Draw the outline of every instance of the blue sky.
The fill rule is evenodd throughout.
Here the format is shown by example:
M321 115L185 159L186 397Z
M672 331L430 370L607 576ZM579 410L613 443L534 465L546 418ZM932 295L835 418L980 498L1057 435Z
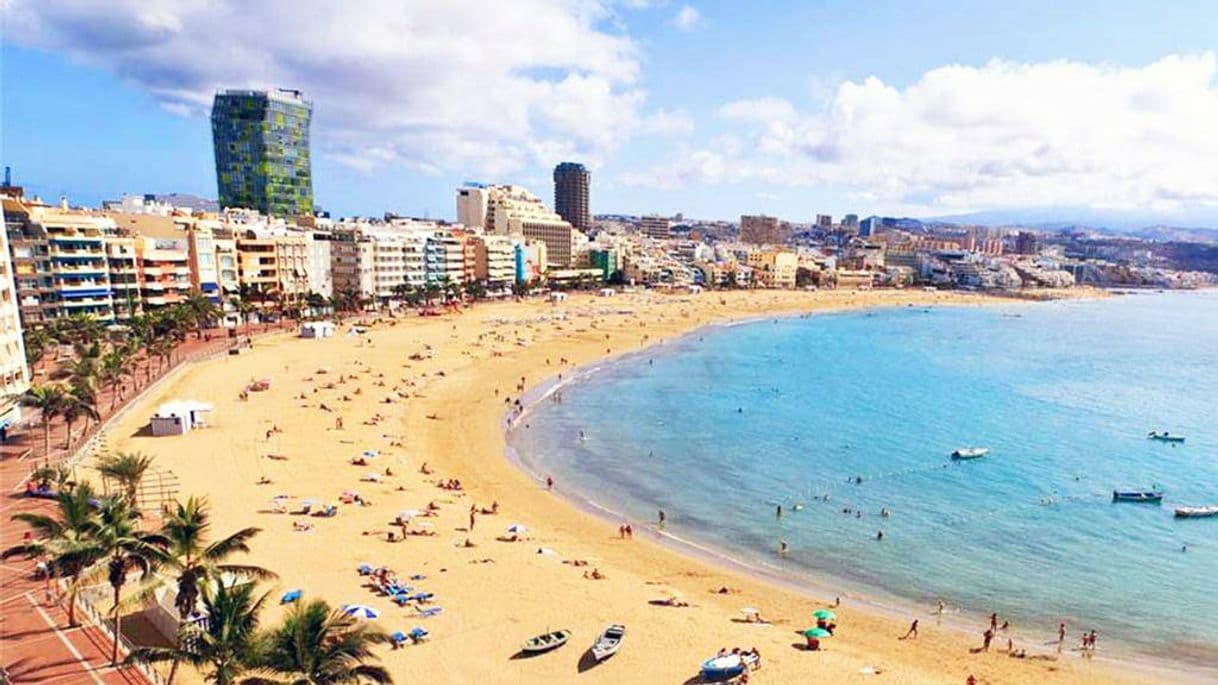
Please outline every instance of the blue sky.
M874 212L932 216L984 210L1059 207L1065 212L1085 209L1175 223L1218 222L1218 91L1213 36L1218 35L1218 8L1201 3L923 2L628 2L624 4L539 0L490 4L369 2L342 11L333 3L216 3L201 11L191 3L6 1L0 98L0 156L19 182L41 194L91 204L129 192L216 194L206 103L217 86L302 87L314 101L314 174L317 202L338 214L400 213L452 218L452 188L464 180L522 183L548 199L552 164L567 159L586 162L593 170L593 211L723 217L762 211L802 222L816 213Z

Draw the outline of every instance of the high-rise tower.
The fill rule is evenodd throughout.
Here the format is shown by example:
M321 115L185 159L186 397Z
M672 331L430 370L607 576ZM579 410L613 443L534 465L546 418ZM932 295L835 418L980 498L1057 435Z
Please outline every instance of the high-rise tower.
M211 118L216 165L219 204L224 208L235 207L253 209L273 216L305 216L313 213L309 135L312 105L304 99L301 92L293 90L258 91L244 90L226 90L215 95Z
M592 225L589 210L589 188L590 174L583 164L564 162L557 165L554 170L555 196L555 211L576 229L586 232Z

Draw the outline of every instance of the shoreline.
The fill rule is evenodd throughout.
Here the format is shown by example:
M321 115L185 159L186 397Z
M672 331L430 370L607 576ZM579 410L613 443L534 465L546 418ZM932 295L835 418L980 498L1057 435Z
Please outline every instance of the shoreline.
M809 600L836 595L851 600L851 604L896 620L915 616L955 631L963 638L974 632L969 626L982 625L986 613L962 607L944 614L938 614L913 600L879 586L860 585L829 572L792 569L730 553L713 542L688 539L661 529L651 522L641 526L657 544L673 553L689 557L732 573L740 573L804 596ZM548 377L520 395L521 409L504 413L502 424L506 460L539 484L544 484L545 476L513 443L514 434L532 411L559 390L582 383L595 383L594 377L616 367L637 362L640 358L660 354L680 354L665 347L713 331L793 319L881 311L900 311L903 305L873 305L760 315L707 323L647 346L597 359L566 374ZM1150 676L1193 678L1198 674L1125 642L1115 641L1116 648L1094 658L1113 667L1130 668ZM616 525L631 519L629 515L595 499L585 489L564 487L552 491L576 509L608 525ZM1144 293L1104 292L1092 298L998 298L985 304L943 303L933 306L964 306L995 307L1017 304L1039 304ZM1036 636L1019 636L1023 644L1037 644ZM1207 669L1205 664L1195 663L1192 668ZM1051 653L1051 649L1043 648L1038 652ZM750 550L751 557L759 553Z
M1003 653L969 654L979 639L927 623L919 640L897 641L908 621L849 600L838 610L843 630L824 652L809 653L797 648L810 604L807 591L674 550L645 534L622 542L603 521L542 487L505 457L504 415L517 386L539 393L566 357L563 373L648 347L640 333L668 341L706 325L729 326L735 321L874 306L1004 303L1019 301L939 292L790 292L752 291L681 296L638 293L606 299L578 295L558 306L535 301L485 304L457 315L423 319L412 316L371 324L367 335L316 340L282 339L260 342L247 354L202 362L140 401L128 417L107 431L112 449L145 451L181 480L181 496L197 494L211 499L217 535L248 524L263 528L247 560L279 572L281 587L298 587L332 602L370 601L386 613L379 627L391 631L425 624L434 640L380 656L391 673L435 682L684 682L720 645L758 646L767 653L762 682L796 682L815 672L833 682L872 682L859 671L872 665L900 683L962 682L972 672L982 682L1110 683L1146 682L1122 665L1065 654L1059 660L1011 659ZM574 648L536 659L512 660L518 642L549 627L571 628L581 646L611 621L630 625L629 644L609 664L576 671ZM429 575L425 587L443 601L444 614L425 622L361 588L352 568L362 561ZM155 438L139 433L151 408L174 396L216 403L216 419L209 428L180 437ZM295 498L336 496L343 487L359 489L375 506L342 505L335 519L305 519L316 526L308 533L291 532L293 517L273 514L262 503L278 492ZM387 545L383 533L394 512L432 499L442 508L431 524L438 535ZM272 388L243 402L234 397L247 378L273 376ZM665 588L681 591L694 606L685 610L649 604ZM526 544L499 542L492 536L515 521L530 527ZM467 530L465 509L497 502L499 516L479 516L475 530ZM746 624L739 619L741 606L761 607L771 624ZM590 582L566 562L584 559L608 578ZM383 452L370 467L352 467L350 459L369 447ZM390 466L394 475L369 484L360 474ZM403 387L403 400L385 398L377 382ZM438 489L434 480L460 477L461 492ZM1153 674L1153 680L1197 682L1170 674ZM346 429L331 427L337 411L347 419ZM269 606L264 621L274 621L284 609ZM728 596L710 591L722 585L734 589ZM318 399L334 408L318 414ZM374 412L384 420L358 421ZM422 462L436 475L419 474ZM478 544L463 550L463 538Z

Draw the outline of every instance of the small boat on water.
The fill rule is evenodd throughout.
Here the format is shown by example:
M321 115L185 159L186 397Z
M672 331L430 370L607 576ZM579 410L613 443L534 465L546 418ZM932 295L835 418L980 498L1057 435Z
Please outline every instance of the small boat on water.
M625 632L625 626L618 624L614 624L607 627L598 638L591 649L592 656L596 661L600 662L617 653L621 647Z
M1113 502L1131 502L1150 503L1161 504L1163 497L1163 491L1119 491L1113 490Z
M989 453L989 448L983 447L965 447L954 450L950 455L952 459L959 460L976 459L984 456Z
M1185 443L1185 437L1176 435L1172 435L1168 432L1151 431L1147 436L1149 439L1163 442L1176 443Z
M1205 518L1218 516L1218 505L1212 505L1210 506L1188 507L1182 507L1176 508L1174 513L1176 518Z
M521 650L527 653L540 653L549 651L565 645L571 636L571 631L564 629L533 637L527 640L523 643Z

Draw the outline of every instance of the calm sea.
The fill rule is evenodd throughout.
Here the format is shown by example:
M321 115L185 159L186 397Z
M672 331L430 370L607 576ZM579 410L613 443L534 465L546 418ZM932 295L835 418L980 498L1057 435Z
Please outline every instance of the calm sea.
M510 441L530 468L553 474L562 486L638 522L653 521L663 508L670 533L781 573L898 599L907 610L929 611L939 599L967 614L997 611L1029 638L1052 637L1059 619L1070 623L1071 640L1090 627L1140 652L1218 666L1218 519L1175 520L1172 506L1218 504L1218 292L1127 295L1101 300L968 308L903 308L773 320L702 330L642 354L586 371L535 407ZM1112 503L1113 489L1164 489L1163 506ZM947 455L956 447L990 447L988 457L953 463ZM1175 447L1146 439L1152 428L1186 436L1186 444ZM791 544L787 560L775 554L780 538Z

